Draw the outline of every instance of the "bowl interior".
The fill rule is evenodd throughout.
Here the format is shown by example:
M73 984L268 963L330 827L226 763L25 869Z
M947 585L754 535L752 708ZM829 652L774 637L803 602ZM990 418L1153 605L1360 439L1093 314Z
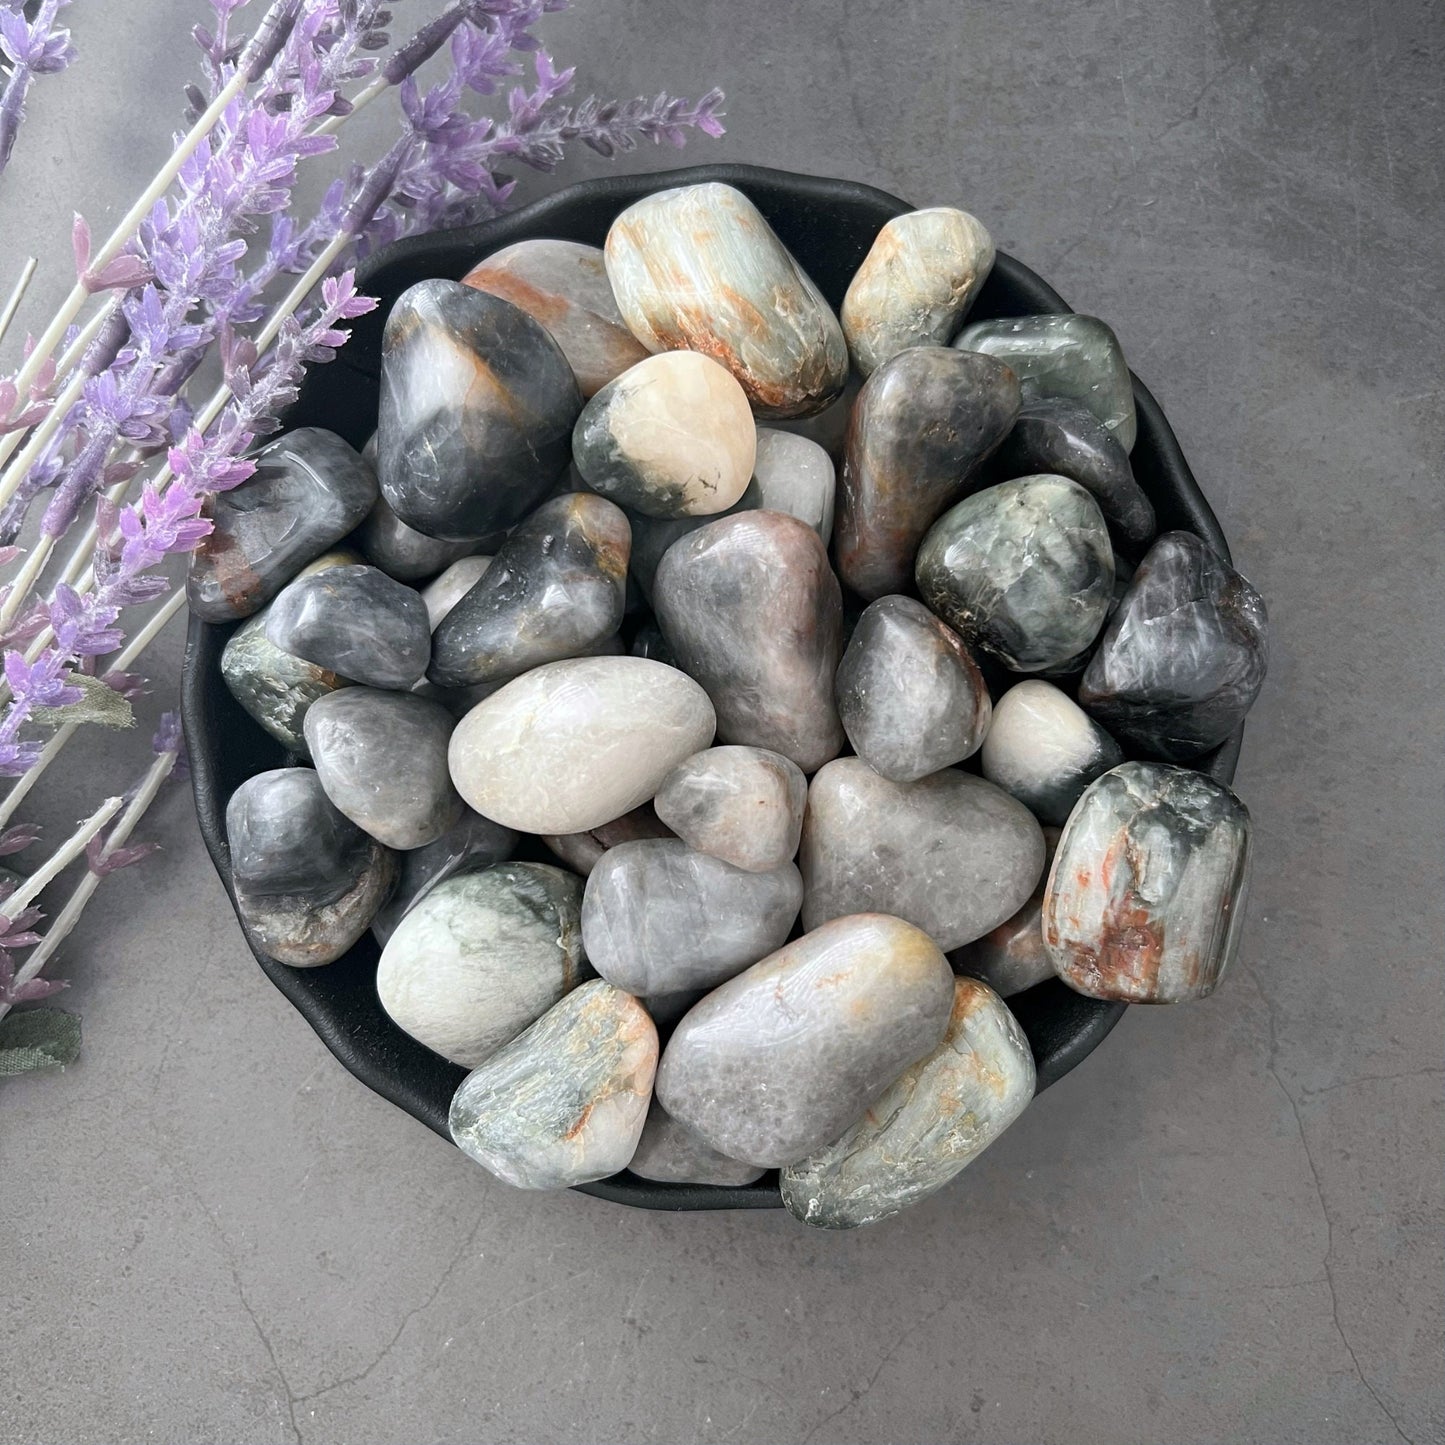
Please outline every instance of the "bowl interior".
M574 185L517 212L474 227L402 241L379 253L362 270L359 289L380 299L378 310L357 321L352 338L334 362L310 370L297 400L284 419L285 427L318 426L333 430L359 448L376 427L382 328L392 303L408 286L432 276L459 278L484 255L522 239L556 237L601 246L613 217L642 195L674 185L720 180L746 192L835 308L882 224L911 208L891 194L846 182L744 166L708 166L640 176L609 178ZM350 1073L445 1137L449 1099L466 1072L406 1036L383 1014L374 985L378 947L369 933L343 957L325 968L294 969L273 961L246 935L260 965ZM232 629L191 619L182 691L201 835L234 903L223 812L231 794L248 776L295 761L233 699L220 677L220 653ZM1051 980L1009 1000L1037 1057L1039 1089L1047 1087L1081 1062L1116 1024L1126 1006L1088 999ZM1136 476L1156 508L1160 528L1195 531L1228 559L1228 546L1155 400L1135 377L1138 437L1132 458ZM775 1172L744 1188L657 1184L625 1173L581 1187L585 1192L635 1206L666 1209L756 1208L780 1206ZM1023 264L1001 252L970 319L1070 310L1057 293ZM1239 733L1198 765L1223 782L1232 779L1240 738Z

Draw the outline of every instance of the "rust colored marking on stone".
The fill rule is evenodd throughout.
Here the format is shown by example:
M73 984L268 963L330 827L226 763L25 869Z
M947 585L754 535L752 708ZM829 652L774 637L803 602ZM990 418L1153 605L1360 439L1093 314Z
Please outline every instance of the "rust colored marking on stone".
M575 307L565 298L544 290L503 268L493 269L484 261L465 276L462 283L474 289L498 296L525 311L546 328L564 321Z

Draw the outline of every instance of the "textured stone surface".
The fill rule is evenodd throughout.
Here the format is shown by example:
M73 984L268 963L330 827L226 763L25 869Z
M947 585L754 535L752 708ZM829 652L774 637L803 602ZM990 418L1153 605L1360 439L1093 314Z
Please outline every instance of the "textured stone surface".
M263 729L289 750L308 757L304 733L304 715L314 700L347 685L347 681L328 669L296 657L273 645L265 634L268 606L243 621L230 636L222 653L221 673L231 694ZM303 576L336 565L348 565L360 561L357 553L338 551L323 555L301 571Z
M884 224L849 285L839 314L855 367L865 377L896 354L912 346L946 345L953 337L991 270L996 252L988 232L979 220L957 208L942 206L908 212Z
M605 244L607 270L619 307L631 331L652 351L684 349L709 355L727 367L741 382L758 416L793 417L820 411L842 389L848 370L847 345L838 321L816 287L788 253L750 199L729 185L707 183L658 192L633 204L613 221Z
M1041 917L1048 872L1057 847L1059 829L1046 826L1043 830L1046 846L1045 868L1033 893L1017 913L980 938L948 954L949 960L956 972L981 980L1003 998L1009 998L1055 976L1053 961L1044 944Z
M1128 762L1092 783L1064 827L1049 877L1043 908L1044 941L1064 982L1088 996L1138 1002L1171 1003L1204 997L1213 991L1237 951L1249 860L1250 820L1247 809L1230 789L1197 772L1156 763Z
M692 847L748 871L767 871L790 861L797 852L807 794L807 780L792 761L770 750L733 745L707 749L680 763L663 782L655 801L658 817Z
M757 437L746 394L727 368L696 352L678 351L648 357L600 390L585 406L573 431L573 463L592 490L622 505L656 517L716 515L739 501L752 475Z
M530 862L504 862L480 871L456 875L437 884L400 920L386 943L377 970L377 993L389 1017L406 1033L450 1061L473 1069L529 1026L591 973L585 965L579 922L581 883L565 870Z
M678 838L623 842L605 851L587 877L582 919L583 939L589 961L602 977L635 995L664 994L719 984L783 945L801 907L803 888L798 870L791 861L767 872L746 871L691 848Z
M455 874L475 872L507 860L517 845L518 834L464 807L460 820L433 842L399 855L397 884L391 898L378 912L372 923L372 933L383 947L405 914L435 887Z
M329 799L344 814L379 842L398 850L411 850L436 841L460 820L464 806L449 777L446 752L454 720L442 705L416 695L354 686L317 700L307 712L304 732L316 772Z
M445 617L485 574L493 559L487 556L467 556L453 563L422 590L421 594L433 633Z
M753 468L753 480L758 493L756 506L761 509L785 512L805 522L818 533L825 546L829 543L833 529L836 483L832 459L822 446L808 437L774 428L756 427L756 455Z
M791 1164L836 1137L911 1063L936 1045L944 1032L952 1003L953 979L945 959L927 936L903 921L875 913L838 919L796 941L714 990L685 1016L670 1039L657 1074L657 1099L668 1113L726 1156L765 1167Z
M387 319L383 349L378 455L381 490L401 520L428 535L460 541L482 538L525 517L566 469L570 434L582 401L565 355L542 326L510 302L452 281L427 279L403 292Z
M269 610L265 634L273 645L357 682L380 688L406 689L421 678L430 654L431 636L425 607L418 593L369 565L341 565L297 579L279 595Z
M1081 795L1092 780L1125 760L1120 746L1062 691L1044 680L1028 679L1009 689L997 702L981 754L982 774L1024 804L1045 824L1061 827Z
M541 840L546 847L578 874L586 878L607 850L622 843L643 839L673 837L672 831L657 818L652 802L647 802L615 819L583 832L564 835L544 835Z
M193 552L186 581L187 601L193 614L209 622L224 622L251 615L271 599L307 565L361 523L377 499L377 482L371 467L335 433L304 427L282 437L259 452L256 472L237 488L210 496L205 509L215 528Z
M915 552L927 529L949 505L969 491L975 472L1007 435L1020 409L1019 381L1006 366L989 358L945 348L919 347L898 354L867 378L849 418L840 482L836 526L836 553L840 576L849 587L868 600L907 589L911 578Z
M557 342L572 369L583 397L591 397L612 379L650 354L626 328L607 279L602 249L561 239L531 239L503 247L475 265L463 279L463 283L505 299L532 316Z
M357 543L367 560L396 580L412 584L435 576L460 558L466 557L476 544L470 541L456 542L431 537L409 526L398 517L384 497L379 498L357 533Z
M921 596L931 609L960 632L964 639L989 651L1015 671L1038 672L1073 659L1094 640L1104 622L1113 592L1113 556L1104 519L1090 493L1067 478L1042 475L1013 480L974 494L947 511L930 530L918 552L915 575Z
M1113 434L1084 404L1066 398L1036 397L1028 400L993 462L1007 477L1045 473L1070 477L1091 492L1106 519L1116 544L1136 558L1155 535L1156 519L1152 504L1134 477L1128 453Z
M1006 363L1020 378L1025 398L1060 397L1081 401L1116 437L1127 453L1132 450L1136 435L1136 420L1130 372L1116 337L1108 325L1096 317L1067 313L983 320L966 327L953 344L960 349L987 353Z
M798 519L772 512L750 512L713 521L674 544L664 556L653 583L657 620L680 665L703 685L716 708L721 740L763 747L782 753L810 773L838 752L844 740L833 697L833 680L841 652L841 593L818 535Z
M392 887L396 875L395 854L367 836L329 802L314 771L292 767L255 774L234 792L227 805L226 828L237 904L250 931L264 950L282 963L310 968L335 961L363 934Z
M682 672L651 660L628 657L601 657L546 664L511 682L477 705L455 728L450 749L451 774L462 796L478 811L520 831L541 834L577 833L598 827L650 799L672 766L711 742L716 714L703 689Z
M781 1173L781 1190L786 1207L805 1223L828 1229L856 1228L890 1218L943 1187L980 1154L1021 1114L1035 1094L1035 1062L1023 1031L997 993L977 980L962 978L955 982L953 1007L944 1039L929 1055L912 1064L840 1138Z
M1264 602L1252 585L1193 534L1173 531L1160 537L1141 563L1103 636L1078 690L1081 704L1113 733L1158 756L1180 761L1195 757L1223 741L1245 716L1262 686L1268 662L1267 614Z
M673 1119L654 1101L649 1111L635 1152L628 1166L629 1170L640 1178L667 1183L690 1183L741 1186L755 1182L765 1172L762 1168L732 1160L710 1147L684 1126Z
M805 885L803 920L809 930L840 915L871 911L893 914L921 927L946 951L981 936L1018 910L1035 886L1044 865L1044 840L1038 824L1025 807L985 780L950 768L911 783L894 783L880 777L858 758L841 758L822 768L811 784L799 858Z
M836 676L836 696L840 718L853 749L874 771L895 782L909 782L966 759L979 749L989 725L991 706L988 688L976 663L958 635L914 599L896 595L878 599L865 610L854 629Z
M569 993L537 1022L466 1077L452 1100L449 1122L453 1139L466 1154L509 1184L526 1189L562 1188L608 1176L626 1167L636 1148L646 1117L659 1048L655 1027L637 999L597 979Z
M479 582L442 618L433 635L429 679L441 686L458 687L507 679L540 664L577 656L616 631L622 620L631 532L625 514L609 501L586 493L568 493L548 501L512 531Z

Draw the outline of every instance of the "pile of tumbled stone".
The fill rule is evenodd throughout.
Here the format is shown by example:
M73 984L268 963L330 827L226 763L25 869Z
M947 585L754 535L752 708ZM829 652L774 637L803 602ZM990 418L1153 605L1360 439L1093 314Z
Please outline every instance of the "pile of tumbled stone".
M711 183L649 195L616 218L602 250L558 240L523 241L483 260L463 281L425 280L400 296L386 322L378 434L362 455L329 432L296 430L265 450L255 478L222 498L188 584L193 610L211 622L237 621L222 669L238 701L298 759L241 785L226 813L237 906L259 947L297 968L333 962L370 927L382 944L376 989L396 1027L469 1072L454 1094L450 1129L464 1152L515 1186L565 1187L619 1173L674 1183L745 1185L776 1167L787 1207L810 1224L845 1228L885 1217L941 1187L1001 1133L1033 1097L1036 1062L1006 999L1053 977L1095 999L1169 1003L1210 993L1235 950L1248 850L1248 813L1227 787L1187 767L1230 736L1258 692L1265 666L1265 611L1254 589L1194 534L1157 530L1128 458L1136 427L1131 379L1112 331L1074 314L963 321L995 257L984 227L953 208L915 211L882 228L836 315L744 194Z

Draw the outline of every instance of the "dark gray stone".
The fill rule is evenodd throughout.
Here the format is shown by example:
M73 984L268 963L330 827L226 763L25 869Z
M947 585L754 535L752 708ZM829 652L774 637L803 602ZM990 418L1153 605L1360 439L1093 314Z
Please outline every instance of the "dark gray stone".
M186 584L188 604L193 614L209 622L220 623L251 615L269 601L308 564L360 524L377 500L377 481L371 467L337 435L317 428L300 428L271 443L257 455L257 471L238 487L212 495L205 508L215 527L192 554Z
M1111 732L1148 752L1170 760L1189 760L1222 743L1244 718L1263 684L1268 662L1267 612L1256 589L1192 533L1173 532L1162 535L1144 558L1105 632L1079 687L1079 702Z
M593 646L616 632L622 620L631 532L627 518L615 504L588 493L568 493L548 501L512 531L479 581L440 620L432 637L429 680L443 687L461 687L508 679L540 664L586 654Z
M395 579L410 584L431 578L471 552L478 544L471 541L448 541L431 537L411 527L399 518L384 497L379 498L358 533L357 542L367 560Z
M1238 950L1250 852L1250 817L1244 805L1227 787L1200 773L1156 763L1127 762L1094 781L1077 805L1062 833L1043 903L1043 937L1058 974L1067 985L1090 997L1148 1003L1171 1003L1204 997L1214 990Z
M725 1156L766 1168L791 1164L839 1136L887 1087L906 1066L935 1047L944 1034L953 1000L953 977L942 954L924 933L895 917L865 914L836 920L790 944L714 990L685 1015L670 1039L657 1075L657 1099L668 1113Z
M916 347L893 356L867 379L850 416L840 481L835 528L835 549L840 577L854 591L868 600L907 589L919 541L942 512L970 490L979 466L1005 438L1019 411L1019 383L1008 367L987 357L940 347Z
M632 545L630 559L630 573L648 606L652 603L655 574L663 556L673 543L717 518L699 516L675 518L658 518L629 510L628 515L632 528ZM754 478L737 503L720 515L725 516L762 508L762 492Z
M1044 870L1034 891L1017 913L980 938L948 954L949 960L956 972L980 980L1006 999L1055 976L1053 961L1044 944L1041 917L1049 867L1054 856L1059 836L1059 829L1045 826L1046 856Z
M637 1148L628 1166L629 1171L640 1178L661 1182L740 1186L755 1182L764 1173L763 1169L730 1159L711 1148L684 1126L673 1119L654 1101L649 1110Z
M479 540L520 520L542 499L567 467L569 436L583 403L570 367L558 344L533 318L506 300L455 282L437 279L420 282L401 294L387 319L383 347L378 453L381 490L401 520L430 536L456 541Z
M267 639L277 647L356 682L380 688L406 689L421 679L430 654L431 638L426 609L419 594L369 565L345 565L297 579L278 596L270 610L266 626Z
M540 838L546 847L576 872L585 878L608 850L622 843L644 839L667 838L674 836L671 830L658 819L652 803L648 802L610 821L584 832L562 835L547 835Z
M920 593L931 610L956 629L967 642L988 650L1016 672L1038 672L1068 661L1092 643L1104 622L1113 587L1113 556L1104 519L1094 499L1083 487L1067 478L1042 475L1017 479L984 490L959 502L933 525L918 552L915 575Z

